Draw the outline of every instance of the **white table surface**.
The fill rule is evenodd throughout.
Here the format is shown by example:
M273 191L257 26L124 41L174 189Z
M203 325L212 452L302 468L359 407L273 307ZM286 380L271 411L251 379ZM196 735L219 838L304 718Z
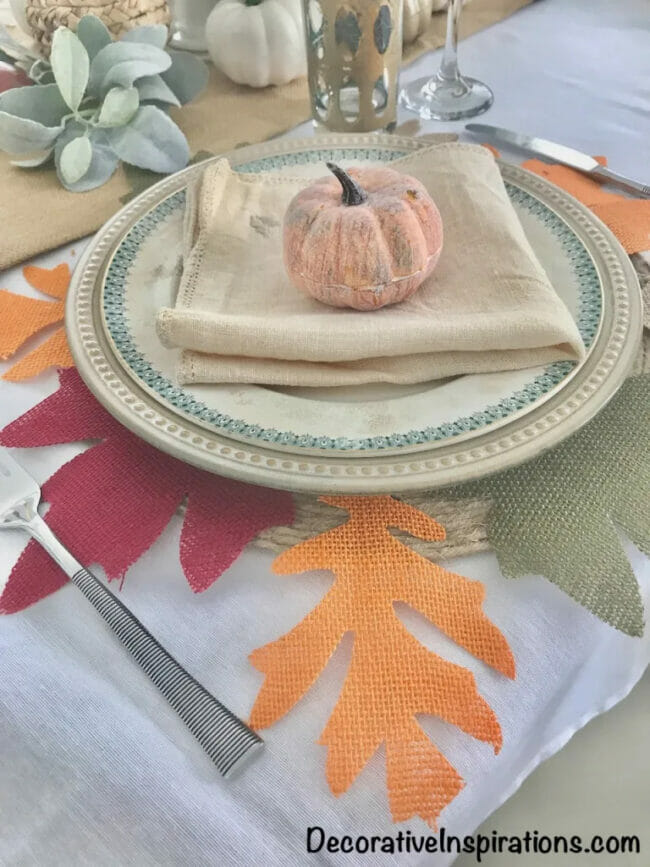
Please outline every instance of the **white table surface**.
M266 734L268 748L257 773L226 790L174 719L77 597L77 591L69 587L26 612L0 621L0 655L7 662L0 693L4 716L0 729L0 864L207 864L372 863L368 858L307 856L298 829L318 823L342 834L369 831L369 815L387 833L385 797L378 758L339 802L325 790L322 748L313 746L340 686L345 659L337 658L305 702ZM650 163L650 6L646 0L541 0L460 45L461 67L494 87L495 105L481 120L557 139L589 152L608 154L612 167L647 180ZM260 683L257 674L241 666L248 651L288 630L319 599L328 583L323 576L281 580L270 575L270 555L250 549L208 593L194 597L184 585L177 556L178 520L129 573L122 598L203 681L238 712L245 715ZM452 830L470 832L520 784L540 760L560 748L576 727L626 695L648 664L648 642L624 638L594 619L542 578L505 582L491 553L454 562L454 570L486 582L486 611L505 631L518 659L526 659L526 602L534 593L539 616L561 645L563 632L581 636L586 661L572 683L568 677L553 717L545 721L556 735L514 779L490 756L466 757L461 749L453 759L483 769L442 817ZM513 833L536 828L545 833L639 833L648 850L650 836L643 837L648 812L647 677L627 701L580 732L569 746L535 772L512 799L485 823L484 829ZM0 425L16 417L57 386L52 372L21 385L0 383ZM80 449L74 445L18 453L40 481ZM13 534L0 540L0 587L20 551L22 541ZM627 543L626 548L645 592L650 592L650 563ZM439 56L429 54L404 72L404 80L434 71ZM503 691L477 668L479 687L496 706ZM507 736L513 701L521 701L526 692L509 693L511 705L497 708ZM2 276L5 287L28 292L17 269ZM429 856L417 862L397 859L386 863L449 864L450 860ZM46 265L73 258L69 248L42 259ZM422 131L461 129L459 124L422 123ZM515 863L498 854L483 858L488 865ZM454 731L437 732L454 752ZM526 689L525 668L513 691ZM305 124L290 135L311 134ZM610 863L646 863L621 857ZM475 860L461 857L456 863L465 867ZM546 648L550 661L559 647Z

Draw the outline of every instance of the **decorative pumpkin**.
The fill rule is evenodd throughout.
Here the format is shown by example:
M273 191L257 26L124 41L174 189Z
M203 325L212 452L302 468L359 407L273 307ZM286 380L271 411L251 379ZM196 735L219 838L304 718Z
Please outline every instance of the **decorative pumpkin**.
M431 21L434 0L403 0L403 43L407 44L415 40L419 35L427 30Z
M307 67L302 5L302 0L220 0L208 18L206 29L206 38L210 55L216 67L234 82L255 87L284 84L296 78L306 75Z
M386 167L351 169L348 173L329 161L327 165L334 176L320 179L297 194L290 203L284 221L284 259L287 272L295 286L315 298L332 306L371 310L402 301L413 294L434 268L441 253L443 238L442 221L437 207L422 184L414 178Z
M56 0L27 0L25 10L27 22L34 37L45 53L49 54L53 32L62 24L74 30L82 17L87 14L93 14L102 19L114 38L118 38L130 29L139 26L157 24L169 25L170 15L166 0L67 0L63 2Z

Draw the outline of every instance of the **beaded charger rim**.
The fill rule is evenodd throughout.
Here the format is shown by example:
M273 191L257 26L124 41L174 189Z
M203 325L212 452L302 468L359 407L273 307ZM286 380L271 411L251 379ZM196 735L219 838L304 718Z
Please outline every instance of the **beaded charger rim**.
M504 178L537 196L575 229L593 257L606 291L602 327L590 356L566 385L541 406L509 425L485 433L470 442L450 443L433 451L400 455L370 455L355 460L322 454L282 452L206 430L179 410L158 400L124 370L104 329L100 300L102 279L117 245L137 222L161 201L182 189L204 167L196 165L160 182L130 203L109 222L89 246L74 276L66 307L68 339L80 373L97 398L119 420L145 440L183 460L216 473L267 486L314 492L378 493L425 490L484 476L521 462L554 445L588 421L616 392L633 361L641 329L641 299L636 275L623 249L610 231L586 207L558 187L523 169L503 164ZM315 139L266 142L226 154L234 166L273 155L351 147L413 151L429 144L424 140L376 135L323 135Z

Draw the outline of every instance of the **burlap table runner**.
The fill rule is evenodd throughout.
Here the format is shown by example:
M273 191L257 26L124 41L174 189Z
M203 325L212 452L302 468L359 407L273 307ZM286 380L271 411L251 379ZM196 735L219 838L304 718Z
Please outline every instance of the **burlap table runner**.
M128 172L120 168L110 182L96 190L81 194L71 194L61 187L52 168L27 170L13 168L6 154L0 154L0 188L2 192L3 228L0 238L0 270L19 263L36 255L94 232L120 208L132 189L132 182ZM206 151L216 154L245 144L256 143L278 135L308 119L310 113L306 79L298 80L285 86L257 90L236 85L213 69L209 86L195 102L172 114L188 138L191 153ZM463 36L470 35L501 20L533 0L482 0L465 7L461 23ZM425 52L439 47L444 43L445 13L433 15L429 30L404 50L404 64L408 64Z

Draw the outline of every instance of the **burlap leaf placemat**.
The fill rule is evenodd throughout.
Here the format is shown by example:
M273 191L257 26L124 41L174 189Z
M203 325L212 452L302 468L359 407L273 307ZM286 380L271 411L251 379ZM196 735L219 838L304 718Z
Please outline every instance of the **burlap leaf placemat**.
M134 173L121 167L106 185L90 192L77 194L68 192L61 187L52 168L25 170L12 167L7 154L0 154L0 183L6 215L0 239L0 270L94 232L115 213L132 194ZM247 144L257 143L281 134L309 118L310 114L306 79L297 80L287 85L259 90L236 85L212 68L209 86L195 101L179 110L173 110L172 115L187 137L192 155L204 151L216 154ZM499 21L533 1L531 0L482 0L466 7L461 20L462 36L468 36ZM444 42L446 14L438 13L433 16L428 31L406 48L403 61L406 65L425 52L440 47ZM139 174L136 181L136 190L141 191L148 181L158 180L155 175Z
M620 528L640 550L650 556L650 375L631 377L596 419L557 448L507 472L452 490L451 497L483 496L491 500L486 533L505 577L516 578L529 574L542 574L605 622L630 635L642 635L644 623L643 607L636 578L626 557L616 528Z
M262 488L202 471L158 451L118 423L92 395L75 369L59 370L59 388L0 430L0 444L12 448L40 448L65 443L92 441L91 445L63 465L42 484L43 500L48 503L47 522L83 562L101 565L108 580L122 580L128 571L164 532L171 518L183 504L178 552L182 571L193 593L205 591L226 571L262 528L278 521L291 523L294 512L290 493ZM65 586L69 577L35 540L30 541L17 560L0 595L0 615L18 612ZM88 521L89 514L100 515L100 520Z
M471 672L424 647L402 624L393 607L397 600L420 612L451 640L507 678L515 678L515 660L506 638L482 610L486 587L422 558L392 535L391 528L398 527L411 538L443 539L445 528L421 512L389 496L330 496L323 498L339 512L338 528L298 544L277 557L271 569L277 574L295 574L326 567L336 578L324 598L289 632L251 653L250 661L265 677L248 720L256 730L268 727L288 713L311 688L346 632L354 635L354 652L339 697L318 742L327 747L326 777L332 792L337 796L347 791L378 746L384 744L386 756L386 778L392 819L397 823L418 815L435 829L439 813L464 788L462 777L419 727L416 714L432 713L499 751L503 739L498 719L487 701L478 692ZM342 520L341 509L350 516Z

